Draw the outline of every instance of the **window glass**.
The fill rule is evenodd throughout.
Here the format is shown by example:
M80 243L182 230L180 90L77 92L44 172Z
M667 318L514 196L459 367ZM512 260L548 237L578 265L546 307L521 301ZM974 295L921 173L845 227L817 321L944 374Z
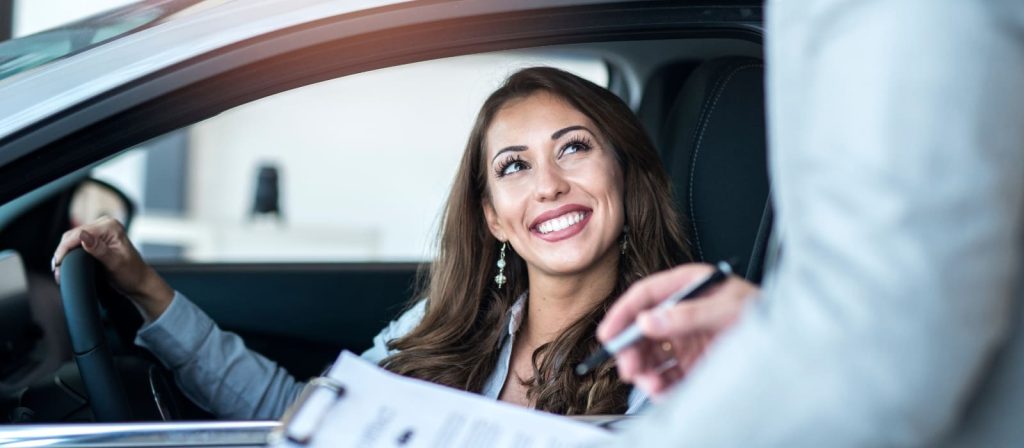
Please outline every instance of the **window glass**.
M5 78L64 57L84 51L99 43L135 32L158 23L163 19L173 14L182 14L197 4L199 0L148 0L105 11L80 20L16 39L0 43L0 79ZM34 29L38 22L46 22L86 11L94 11L104 3L94 5L89 2L67 2L55 11L52 5L36 1L32 2L22 1L17 6L18 16L15 21L21 35L25 29ZM217 3L207 0L207 3Z
M362 73L285 92L229 110L203 122L143 144L95 168L93 176L120 188L138 208L129 233L147 259L208 262L420 261L431 259L438 219L476 113L487 95L515 70L532 65L556 66L606 86L608 82L607 65L597 57L549 50L544 52L503 52L442 59Z

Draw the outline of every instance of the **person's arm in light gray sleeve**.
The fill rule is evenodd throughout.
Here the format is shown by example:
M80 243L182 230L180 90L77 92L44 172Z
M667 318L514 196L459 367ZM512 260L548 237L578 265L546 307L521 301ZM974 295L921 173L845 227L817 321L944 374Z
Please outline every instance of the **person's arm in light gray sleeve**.
M684 447L753 446L931 446L948 436L1018 317L1014 309L1020 292L1024 205L1024 2L838 0L815 2L770 2L768 13L769 114L773 192L784 243L783 256L760 297L662 404L620 434L617 446Z
M278 419L297 397L303 386L281 367L259 354L247 349L239 336L222 330L194 304L175 291L175 296L170 305L158 319L143 326L137 334L136 344L148 349L168 368L172 370L178 384L184 393L198 405L222 419Z
M405 335L415 327L422 319L426 310L426 299L423 299L403 313L399 318L392 321L373 338L373 346L365 351L360 356L366 360L378 364L386 357L394 354L397 351L389 349L387 345L390 341L401 337Z

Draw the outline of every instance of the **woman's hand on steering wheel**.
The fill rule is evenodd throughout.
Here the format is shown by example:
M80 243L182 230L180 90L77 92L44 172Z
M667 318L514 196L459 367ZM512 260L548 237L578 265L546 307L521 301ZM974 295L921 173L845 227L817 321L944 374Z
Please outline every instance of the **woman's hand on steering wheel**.
M117 220L107 217L102 217L94 222L77 227L64 233L52 260L52 266L56 282L60 283L60 265L65 255L70 251L80 247L99 261L106 269L115 287L128 296L146 320L151 321L159 317L169 305L174 295L173 289L142 258L127 236L124 226Z

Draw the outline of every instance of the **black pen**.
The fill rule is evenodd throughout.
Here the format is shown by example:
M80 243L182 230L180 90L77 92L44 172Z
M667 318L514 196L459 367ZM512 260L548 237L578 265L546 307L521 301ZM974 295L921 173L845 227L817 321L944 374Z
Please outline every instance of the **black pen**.
M617 336L603 345L601 349L594 353L576 367L576 375L584 375L620 351L638 342L644 338L643 332L635 321ZM732 266L727 261L721 261L716 264L715 270L700 281L686 286L672 294L660 303L655 309L667 309L681 301L694 298L709 288L727 279L732 272Z

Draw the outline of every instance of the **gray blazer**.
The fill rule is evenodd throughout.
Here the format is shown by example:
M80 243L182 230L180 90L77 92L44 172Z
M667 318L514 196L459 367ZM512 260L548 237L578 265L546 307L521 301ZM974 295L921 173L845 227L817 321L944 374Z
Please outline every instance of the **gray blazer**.
M1017 0L823 0L811 2L768 0L766 42L771 180L784 250L759 298L670 397L625 432L616 447L731 447L1022 446L1024 438L1024 82L1024 2Z

